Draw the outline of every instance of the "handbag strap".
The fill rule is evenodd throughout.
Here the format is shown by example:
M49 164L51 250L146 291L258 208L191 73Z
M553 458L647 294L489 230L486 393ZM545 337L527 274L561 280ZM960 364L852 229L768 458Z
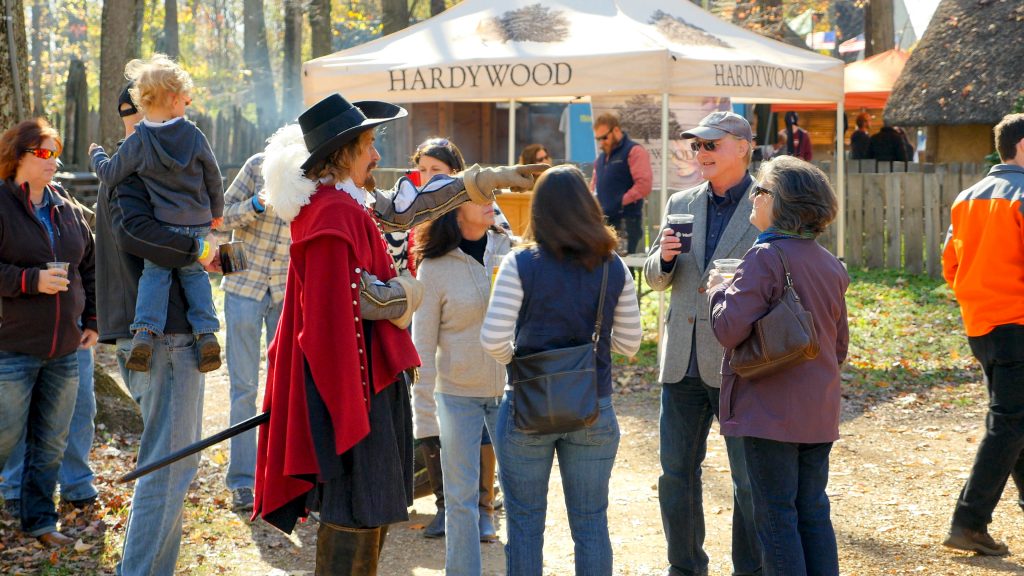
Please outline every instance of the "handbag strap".
M608 275L608 269L609 263L606 261L603 266L602 280L595 324L595 330L592 336L595 351L596 351L600 337L603 317L603 309L605 297Z
M778 246L773 241L768 244L773 247L780 257L784 270L784 280L785 284L784 291L788 289L792 290L793 298L799 302L800 300L799 296L794 288L792 277L786 256L779 246Z

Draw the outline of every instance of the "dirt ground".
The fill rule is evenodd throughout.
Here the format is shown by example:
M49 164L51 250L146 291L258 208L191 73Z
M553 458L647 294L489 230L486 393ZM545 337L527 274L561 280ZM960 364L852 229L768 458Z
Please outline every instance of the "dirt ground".
M1016 505L1017 491L1010 482L990 530L1018 553L1002 560L952 552L940 546L957 495L968 472L983 429L985 398L981 384L926 390L867 400L860 397L844 400L842 438L833 448L829 489L843 575L914 574L943 575L1024 574L1024 518ZM641 386L639 391L615 396L622 439L612 478L609 516L617 575L655 576L665 573L665 548L656 487L658 476L658 386ZM316 525L304 525L289 538L261 524L250 525L222 508L208 512L215 519L228 519L230 547L221 538L189 537L179 565L183 573L299 575L312 573ZM436 512L431 497L416 500L409 522L392 527L383 553L381 575L443 575L444 542L422 538L422 528ZM729 551L731 515L730 481L724 443L716 428L711 433L704 470L707 533L706 548L711 560L711 574L730 575ZM573 549L556 469L551 476L545 546L545 575L573 575ZM205 422L206 434L222 427L227 421L227 381L219 372L207 384ZM204 459L203 482L212 493L228 498L222 483L224 453L214 452ZM485 576L505 574L502 544L482 544ZM501 541L505 542L504 517L499 514ZM189 532L204 530L193 523Z

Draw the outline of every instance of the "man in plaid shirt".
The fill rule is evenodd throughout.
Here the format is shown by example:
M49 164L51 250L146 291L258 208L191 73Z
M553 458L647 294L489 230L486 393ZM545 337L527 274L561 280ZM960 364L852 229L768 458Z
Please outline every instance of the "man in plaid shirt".
M248 159L224 195L224 220L221 230L233 230L232 240L243 241L249 266L247 270L224 276L222 287L225 293L224 307L227 330L227 362L230 384L230 424L234 425L256 415L256 402L259 382L261 330L265 326L267 347L275 335L283 303L291 242L289 226L266 204L261 167L265 156L261 151ZM232 508L236 511L251 511L253 506L253 489L256 458L256 429L231 438L229 466L225 483L232 493Z

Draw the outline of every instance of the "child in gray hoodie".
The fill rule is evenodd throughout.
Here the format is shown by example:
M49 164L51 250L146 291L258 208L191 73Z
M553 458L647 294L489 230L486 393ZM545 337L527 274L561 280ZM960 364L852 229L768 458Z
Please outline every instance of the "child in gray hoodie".
M220 171L208 140L195 124L184 118L185 108L191 104L192 79L187 72L163 54L156 54L149 61L133 60L126 65L125 74L135 85L129 90L133 99L146 115L112 158L96 143L89 148L95 170L101 180L111 189L134 173L145 183L155 218L169 230L198 239L199 245L198 261L176 270L188 303L188 320L198 340L200 372L209 372L220 367L220 346L215 335L219 328L209 277L200 261L207 259L214 247L207 239L210 229L221 224L223 211L223 188ZM148 372L152 354L154 337L162 336L165 324L172 270L147 260L139 284L135 319L131 326L134 335L127 369Z

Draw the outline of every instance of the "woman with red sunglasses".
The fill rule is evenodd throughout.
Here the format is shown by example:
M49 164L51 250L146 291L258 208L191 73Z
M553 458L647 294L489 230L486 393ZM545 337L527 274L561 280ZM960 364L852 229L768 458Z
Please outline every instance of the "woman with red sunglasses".
M77 349L92 347L97 341L94 283L93 237L81 210L60 186L52 182L62 145L58 132L42 119L23 121L0 136L0 309L0 404L0 462L5 462L24 433L26 445L19 513L22 531L49 547L66 546L74 541L57 530L58 517L53 499L60 463L66 445L78 387Z

